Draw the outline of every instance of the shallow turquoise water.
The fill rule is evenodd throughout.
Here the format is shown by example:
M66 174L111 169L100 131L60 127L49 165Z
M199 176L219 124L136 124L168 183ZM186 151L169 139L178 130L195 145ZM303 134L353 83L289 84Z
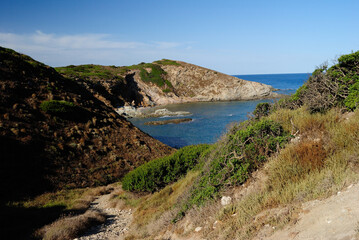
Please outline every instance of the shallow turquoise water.
M193 144L206 143L215 143L219 137L224 134L231 123L246 120L248 116L255 108L258 103L265 102L270 102L274 100L255 100L253 101L210 102L178 104L157 107L160 108L166 108L171 111L187 111L193 114L189 116L183 116L184 118L188 117L193 119L193 121L184 123L153 126L144 125L145 122L159 120L164 118L130 119L131 122L145 132L168 145L177 148ZM239 77L243 79L260 82L271 85L275 88L283 89L281 93L293 93L308 78L309 74L268 74L264 75L240 75ZM180 117L169 117L164 119L178 118Z

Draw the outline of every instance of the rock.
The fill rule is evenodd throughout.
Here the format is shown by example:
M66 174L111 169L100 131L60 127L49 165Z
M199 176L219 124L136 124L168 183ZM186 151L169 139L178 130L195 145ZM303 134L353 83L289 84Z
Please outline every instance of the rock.
M180 111L172 112L165 108L161 109L157 109L153 112L154 109L149 107L144 108L142 107L138 108L127 106L124 107L116 108L116 112L121 115L128 118L152 118L169 116L180 116L189 115L192 113L184 111Z
M229 196L223 196L221 199L221 205L224 206L229 205L231 202L232 198Z
M142 95L145 105L150 106L154 103L156 105L163 105L188 102L209 101L220 101L243 100L248 100L279 96L271 91L274 89L268 85L244 80L195 65L183 62L177 61L178 65L161 65L161 68L167 73L166 76L167 80L173 85L173 92L164 93L162 88L155 85L142 81L140 75L140 71L133 71L135 81L138 87L138 92Z
M202 227L196 227L195 230L195 232L198 232L202 230Z

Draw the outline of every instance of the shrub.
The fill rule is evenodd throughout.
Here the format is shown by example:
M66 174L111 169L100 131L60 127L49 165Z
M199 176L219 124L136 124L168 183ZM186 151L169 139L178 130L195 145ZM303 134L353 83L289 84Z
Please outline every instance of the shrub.
M65 100L51 100L47 101L43 101L40 106L40 107L44 112L52 114L58 114L71 113L75 111L76 110L76 106L71 102L63 101Z
M272 107L270 103L258 103L253 113L253 115L254 115L256 119L258 119L264 116L268 116L268 115L270 112Z
M287 142L290 136L288 132L284 131L280 124L273 121L264 119L259 121L248 121L244 122L230 131L225 141L217 147L212 159L209 159L198 181L194 186L191 195L179 213L175 221L182 217L187 209L194 205L203 205L207 200L215 198L224 186L243 184L249 177L252 172L260 167L267 159L270 155L278 150Z
M316 69L306 83L300 88L297 91L291 98L281 101L278 105L281 107L296 108L306 104L312 112L324 112L333 107L341 107L349 110L353 110L358 106L359 100L359 50L357 52L341 56L338 60L338 63L328 68L327 64L324 64Z
M89 117L89 112L83 108L79 106L77 106L73 103L62 100L49 100L47 101L43 101L40 105L41 110L42 110L47 113L64 119L80 121L85 120Z
M151 82L155 84L160 87L163 87L166 83L163 77L166 73L159 65L153 64L148 64L149 66L147 67L151 68L151 71L149 73L145 68L141 68L140 71L140 76L143 82Z
M198 164L202 156L208 152L206 151L209 147L209 145L205 144L197 145L184 147L179 150L175 153L171 155L151 161L139 167L125 175L125 176L122 180L122 185L123 189L131 191L153 192L160 189L164 187L168 184L177 180L184 175Z

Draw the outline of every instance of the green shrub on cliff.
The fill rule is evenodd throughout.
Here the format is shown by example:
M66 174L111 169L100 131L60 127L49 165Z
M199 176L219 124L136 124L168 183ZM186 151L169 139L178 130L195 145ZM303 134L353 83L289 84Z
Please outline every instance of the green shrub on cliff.
M125 175L125 176L122 180L122 185L123 189L131 191L148 192L153 192L160 189L164 187L168 184L173 182L177 180L184 175L198 164L201 157L208 152L209 145L205 144L197 145L184 147L179 150L175 153L171 155L151 161L139 167Z

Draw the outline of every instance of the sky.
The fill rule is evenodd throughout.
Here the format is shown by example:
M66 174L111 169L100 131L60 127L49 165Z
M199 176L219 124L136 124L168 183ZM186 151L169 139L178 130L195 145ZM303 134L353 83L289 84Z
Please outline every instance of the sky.
M1 0L0 15L0 46L7 47L28 55L37 60L53 67L84 64L97 64L122 66L155 61L163 58L185 61L231 75L242 74L295 73L311 72L325 61L331 61L341 55L359 51L359 0L287 0L283 1L269 0L146 0L105 0L101 1L89 0L49 0L45 1L33 0Z

